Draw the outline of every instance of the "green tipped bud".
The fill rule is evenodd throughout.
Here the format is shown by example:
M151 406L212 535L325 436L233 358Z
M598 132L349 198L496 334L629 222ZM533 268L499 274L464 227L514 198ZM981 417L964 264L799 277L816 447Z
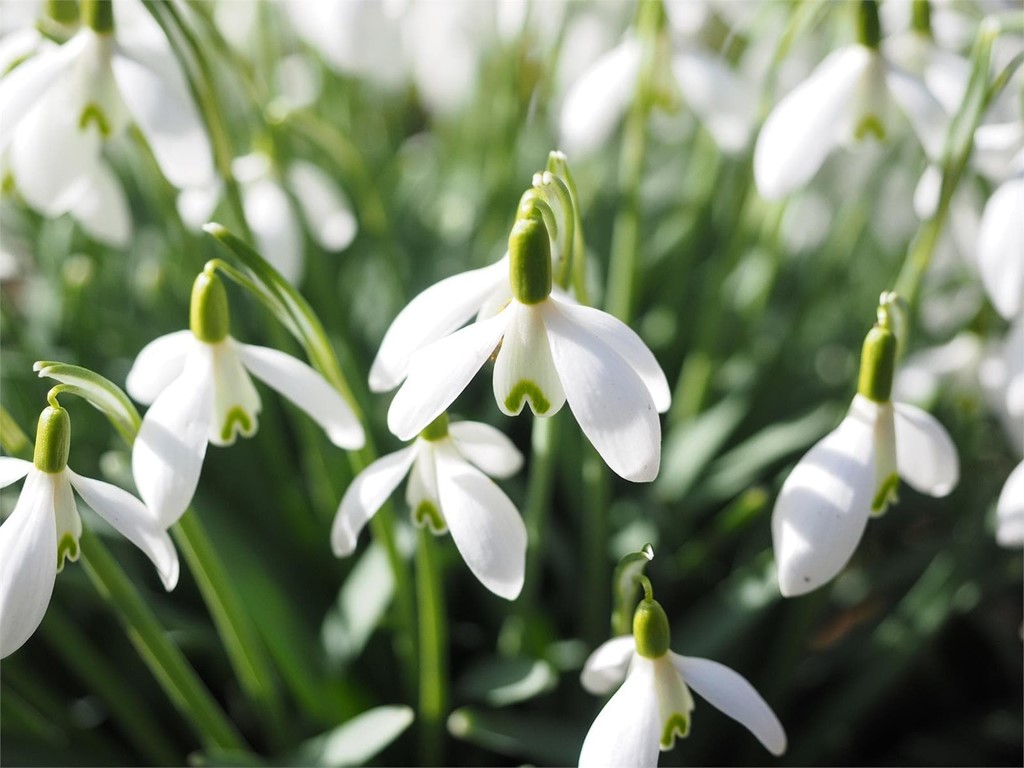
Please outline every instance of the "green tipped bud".
M857 25L858 29L858 41L867 47L874 49L879 47L881 32L877 0L859 0Z
M426 427L420 432L420 437L428 441L436 441L447 437L449 420L446 412L443 412Z
M69 416L66 410L58 406L44 408L38 421L33 463L38 470L51 474L61 472L66 468L69 454L71 429Z
M660 658L668 652L670 643L670 629L666 613L656 600L644 598L638 606L635 612L633 622L633 632L637 651L641 656L652 659Z
M859 394L875 402L884 403L890 400L896 361L897 339L890 329L880 325L874 325L866 336L863 345L858 387Z
M111 33L114 29L114 18L112 0L82 0L82 14L85 24L98 33Z
M201 341L212 344L222 341L229 334L229 310L226 290L221 280L214 270L209 267L195 279L191 296L190 317L190 327L194 335Z
M530 198L528 192L521 202L517 219L509 237L510 281L513 297L522 304L536 304L548 298L552 288L551 246L548 232L541 209L534 198Z
M79 20L79 8L77 0L47 0L45 7L45 16L63 26L74 26Z

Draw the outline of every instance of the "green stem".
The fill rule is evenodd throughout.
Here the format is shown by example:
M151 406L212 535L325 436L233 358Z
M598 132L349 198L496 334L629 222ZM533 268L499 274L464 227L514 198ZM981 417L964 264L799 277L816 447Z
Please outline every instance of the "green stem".
M584 446L582 473L584 493L583 566L583 584L588 586L583 591L582 637L593 646L606 639L611 608L607 585L611 580L608 553L608 510L610 491L610 480L603 461L594 448L588 444Z
M419 609L419 677L420 756L421 764L435 766L444 765L444 721L448 704L447 675L447 637L443 587L440 569L435 550L436 542L428 529L424 527L418 530L417 564L417 597Z
M554 480L554 461L558 439L558 423L553 418L534 418L532 432L527 497L524 518L528 538L524 586L520 599L520 612L527 620L534 615L539 587L544 554L545 531Z
M118 618L126 628L131 641L174 705L191 724L206 749L214 748L240 750L247 747L235 727L178 648L173 644L142 597L98 537L86 529L81 536L81 559L88 575L101 595L111 604Z

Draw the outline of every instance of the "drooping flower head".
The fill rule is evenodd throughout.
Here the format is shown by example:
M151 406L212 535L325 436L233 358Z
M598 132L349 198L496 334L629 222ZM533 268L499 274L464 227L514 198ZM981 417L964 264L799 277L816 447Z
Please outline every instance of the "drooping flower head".
M959 480L959 461L954 444L941 424L925 411L908 404L890 401L897 348L892 311L897 298L888 293L882 295L878 323L869 332L864 341L858 389L845 419L802 458L784 482L773 511L772 532L780 589L784 596L801 595L831 580L849 562L871 516L880 516L897 498L900 477L916 490L939 498L951 492Z
M154 514L131 494L113 485L77 474L67 466L71 435L69 414L52 400L53 405L42 412L38 424L33 462L0 456L0 489L24 477L25 483L13 512L0 529L0 658L11 655L32 635L42 620L51 597L56 576L67 560L78 561L82 526L72 489L98 514L115 529L143 551L156 567L167 591L176 587L179 571L178 555L169 536Z
M404 477L409 476L406 497L415 524L439 535L450 531L454 542L470 569L483 585L496 594L510 600L517 597L523 586L527 537L525 526L513 503L487 475L504 479L518 471L522 464L522 456L509 439L499 431L483 423L466 421L449 424L447 415L443 414L423 430L411 445L372 463L356 477L345 493L333 523L331 538L335 554L340 557L353 553L360 531L384 503Z
M230 336L227 291L211 263L194 281L190 314L190 329L159 337L141 350L127 377L127 392L138 401L150 405L132 450L132 471L141 497L167 527L183 514L195 492L208 442L222 447L233 444L238 434L248 437L256 433L261 402L250 376L255 376L294 403L322 427L333 444L350 450L362 447L365 437L361 424L340 393L311 367L282 351L240 343Z

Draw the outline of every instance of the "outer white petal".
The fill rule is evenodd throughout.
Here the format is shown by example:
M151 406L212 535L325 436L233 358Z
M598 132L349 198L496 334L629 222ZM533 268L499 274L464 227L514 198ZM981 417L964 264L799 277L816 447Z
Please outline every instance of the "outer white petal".
M999 544L1005 547L1017 547L1024 546L1024 461L1016 466L1007 479L1001 492L996 506L997 524L996 537Z
M194 495L205 455L213 409L213 385L211 351L200 343L190 354L181 375L158 396L144 417L132 451L132 471L141 498L165 528L174 524L184 512Z
M861 45L851 45L831 53L811 75L778 103L767 119L756 142L754 157L755 179L759 190L766 199L778 199L797 189L813 177L836 144L845 138L857 101L857 92L862 77L871 65L872 53Z
M930 414L913 405L901 403L894 403L896 438L897 465L900 476L917 491L937 497L945 496L955 487L959 479L959 461L955 446L944 427Z
M474 324L423 348L411 358L406 380L392 401L388 414L388 428L401 440L410 440L442 413L458 396L495 349L504 334L508 319L506 310L493 318Z
M11 515L0 528L0 658L6 657L18 649L34 632L43 618L51 597L57 570L57 546L54 513L54 483L59 476L32 470L28 475L20 497Z
M733 153L741 152L747 147L754 124L757 95L744 79L725 65L721 57L696 49L689 49L675 56L672 61L672 70L676 81L687 103L699 117L723 151Z
M949 122L949 118L942 106L923 82L890 65L886 71L885 78L887 86L894 100L906 115L926 154L932 162L937 162L941 156Z
M515 506L494 482L459 456L452 445L441 442L436 447L438 492L441 510L455 544L469 568L485 587L504 599L513 600L520 594L524 580L527 539L526 528Z
M1024 228L1024 176L1019 176L1007 181L998 187L986 204L981 222L978 240L978 264L983 284L994 306L1004 318L1011 319L1020 315L1024 309Z
M123 489L101 481L81 476L67 468L66 472L71 484L85 502L114 528L140 549L154 564L166 589L170 592L177 584L179 573L179 559L174 545L170 537L151 511L145 507L141 501Z
M507 283L508 259L503 259L490 266L458 274L441 281L420 293L397 315L386 333L370 369L369 384L373 392L388 391L399 385L406 375L411 357L418 350L458 329L477 313L485 299L503 282Z
M287 354L273 349L233 342L244 365L252 374L273 388L305 412L324 429L333 444L351 450L361 448L365 442L365 435L362 427L351 408L338 391L310 366Z
M507 478L518 472L523 465L523 457L512 441L501 431L487 424L469 421L450 423L449 433L460 454L488 475L499 478Z
M874 425L861 419L851 411L839 426L821 440L801 459L783 484L773 511L772 528L774 550L781 593L787 597L799 595L817 588L831 579L845 566L859 542L867 523L875 488Z
M507 310L508 324L496 359L492 382L496 402L503 413L510 416L519 415L528 401L533 412L542 416L552 416L565 404L565 394L552 358L543 320L542 305L527 306L513 301Z
M242 196L246 219L252 229L260 251L273 267L287 280L294 285L302 276L304 264L303 242L299 223L291 202L286 193L276 181L266 178L242 185Z
M186 357L190 349L199 344L190 330L182 330L161 336L148 344L139 352L127 376L126 388L131 397L142 404L149 405L179 376L184 368Z
M649 391L659 413L665 413L671 405L671 392L665 375L660 365L641 337L627 325L612 315L597 309L558 300L558 308L574 322L597 336L623 358L638 374Z
M78 202L70 209L70 213L90 237L117 248L124 248L131 241L132 223L128 202L122 184L105 162L99 161L86 179L86 186Z
M332 525L331 536L332 548L336 556L343 557L352 553L355 549L359 533L369 520L384 503L408 472L416 453L416 446L411 446L378 459L365 468L350 484L341 501Z
M158 47L152 45L158 38L150 38L145 45L133 44L129 35L118 36L118 44L111 61L114 76L125 105L147 141L163 174L172 185L179 188L204 186L213 180L212 152L208 138L177 61L164 40Z
M33 468L32 462L27 461L11 457L0 457L0 488L6 487L26 476Z
M348 247L357 233L358 225L355 217L344 196L330 177L316 165L306 161L294 161L287 170L287 182L298 200L309 226L311 234L320 246L329 251L341 251Z
M607 141L625 111L637 84L642 50L640 42L634 38L628 38L596 61L569 90L563 104L560 120L561 146L571 156L591 153Z
M580 768L652 768L657 767L661 729L658 701L655 691L654 664L648 659L637 656L624 683L600 712L590 729L582 747L579 762Z
M682 656L669 652L676 669L690 687L715 707L747 728L773 755L780 756L786 751L787 739L783 727L772 709L744 677L723 664L707 659Z
M589 655L580 676L581 686L590 693L597 695L609 693L624 680L629 664L633 657L636 645L633 635L623 635L604 642Z
M656 477L660 468L661 430L657 410L650 393L637 372L616 352L599 337L576 324L567 313L568 306L549 301L544 303L544 318L552 353L569 405L581 428L610 468L622 477L633 482L649 482Z
M258 429L258 416L261 410L261 400L241 359L237 343L229 337L219 343L206 345L212 355L213 405L208 438L212 444L220 446L232 446L238 434L250 438Z

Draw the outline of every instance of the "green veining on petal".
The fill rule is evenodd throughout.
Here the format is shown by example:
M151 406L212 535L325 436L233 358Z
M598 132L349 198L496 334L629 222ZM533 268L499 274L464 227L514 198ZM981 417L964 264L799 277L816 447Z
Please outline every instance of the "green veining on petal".
M250 436L254 430L254 426L252 418L239 406L234 406L229 410L221 431L221 437L222 441L227 442L231 441L235 433L234 425L238 424L238 431L244 436Z
M77 561L80 553L78 540L75 536L67 532L63 534L58 543L57 560L57 568L58 572L62 571L66 558L72 561Z
M505 405L509 411L515 413L521 410L525 400L529 400L533 412L538 415L543 415L550 410L551 404L541 391L537 384L531 381L523 379L514 386L506 398Z
M416 525L420 527L426 526L433 534L438 535L442 534L447 530L445 522L438 508L429 501L425 500L420 502L413 511L413 518Z
M673 748L676 737L685 738L689 735L690 721L689 717L681 713L673 713L668 719L665 724L662 733L660 743L661 748L667 750Z
M859 141L866 139L871 135L879 141L884 141L886 136L886 132L884 124L878 116L870 114L861 119L854 132L855 138Z
M872 515L877 517L884 514L889 504L895 503L898 499L899 476L895 473L891 473L881 484L872 502Z
M100 107L92 101L84 107L79 120L79 128L83 130L87 129L90 123L95 122L100 133L104 138L108 138L111 134L111 127L105 115Z

